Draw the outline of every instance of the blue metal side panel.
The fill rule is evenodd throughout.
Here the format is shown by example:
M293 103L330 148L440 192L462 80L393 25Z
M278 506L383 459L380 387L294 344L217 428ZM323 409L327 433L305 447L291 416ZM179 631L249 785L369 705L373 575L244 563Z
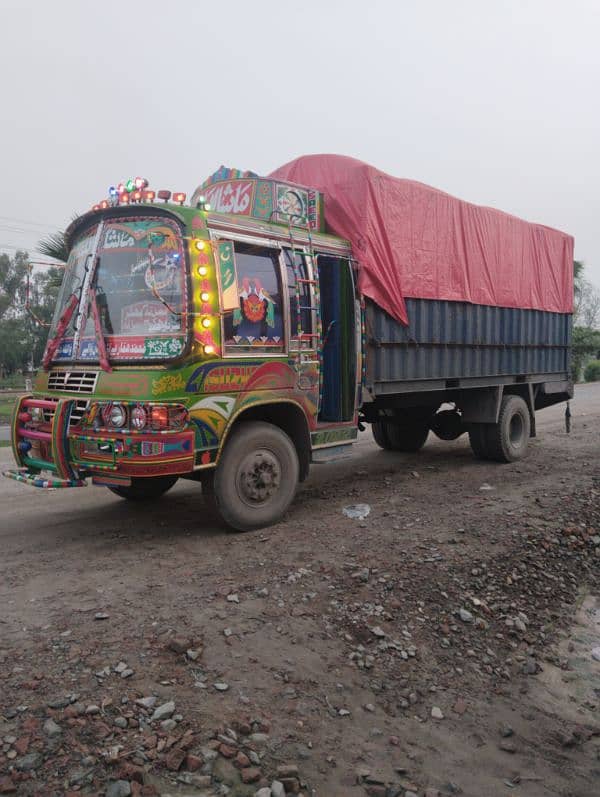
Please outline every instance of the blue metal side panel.
M368 379L372 383L436 379L461 379L492 376L515 376L557 373L566 376L569 370L572 320L570 315L534 310L495 307L456 302L416 299L406 299L409 326L400 324L372 302L368 302L366 315Z

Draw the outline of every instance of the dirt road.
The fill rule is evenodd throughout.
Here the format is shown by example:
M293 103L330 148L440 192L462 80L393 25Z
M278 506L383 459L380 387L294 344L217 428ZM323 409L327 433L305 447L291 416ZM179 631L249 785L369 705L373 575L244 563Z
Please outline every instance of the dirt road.
M600 794L600 664L590 653L600 646L600 513L600 386L581 386L573 403L573 432L565 435L562 406L538 413L538 436L526 461L503 466L475 461L464 437L450 444L432 440L418 456L380 452L365 432L348 461L315 467L284 522L266 531L233 536L209 523L198 485L182 481L155 505L131 506L99 487L45 492L0 480L0 793L52 795L74 794L253 795L278 777L288 791L323 797L461 794L470 797L503 795L585 797ZM372 511L363 521L346 518L342 507L366 502Z

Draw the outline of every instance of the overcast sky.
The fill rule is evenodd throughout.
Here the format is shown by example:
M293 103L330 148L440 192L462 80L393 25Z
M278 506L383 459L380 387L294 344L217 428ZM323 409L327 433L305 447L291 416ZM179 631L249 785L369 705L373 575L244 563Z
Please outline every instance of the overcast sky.
M90 2L79 0L0 0L0 134L0 251L33 246L43 232L63 227L74 212L82 212L105 196L109 185L139 174L148 177L152 187L189 192L221 164L264 173L303 153L330 152L355 156L397 176L419 180L473 202L486 204L574 234L577 258L586 261L588 277L600 286L600 1L584 0L304 0L300 3L260 0L129 0Z

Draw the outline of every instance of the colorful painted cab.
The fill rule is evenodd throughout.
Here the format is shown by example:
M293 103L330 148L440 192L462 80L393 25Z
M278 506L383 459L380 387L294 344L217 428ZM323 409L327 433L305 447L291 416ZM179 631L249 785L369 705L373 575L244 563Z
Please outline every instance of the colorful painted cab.
M31 485L50 488L84 486L87 478L128 500L146 500L163 494L180 478L200 480L206 499L230 527L245 531L275 522L288 507L313 458L332 456L357 435L357 391L360 381L360 310L355 294L349 247L345 242L322 232L322 197L315 191L223 168L199 188L186 206L185 195L151 191L143 179L111 189L108 198L77 219L67 231L69 256L43 362L33 393L21 398L13 421L13 448L18 467L5 475ZM340 378L341 362L353 364ZM334 315L343 305L344 321Z

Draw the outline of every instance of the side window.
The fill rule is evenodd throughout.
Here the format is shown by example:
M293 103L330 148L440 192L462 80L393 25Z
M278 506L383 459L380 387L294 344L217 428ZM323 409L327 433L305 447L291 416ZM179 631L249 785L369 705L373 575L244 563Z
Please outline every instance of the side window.
M239 295L239 308L223 312L223 325L225 349L227 353L245 354L250 353L279 353L284 351L284 330L281 281L279 271L278 250L251 245L234 241L235 262Z
M284 260L286 268L289 299L291 336L290 343L290 348L296 349L301 348L315 348L314 327L314 286L311 280L306 256L301 252L296 251L293 255L291 249L284 249Z

